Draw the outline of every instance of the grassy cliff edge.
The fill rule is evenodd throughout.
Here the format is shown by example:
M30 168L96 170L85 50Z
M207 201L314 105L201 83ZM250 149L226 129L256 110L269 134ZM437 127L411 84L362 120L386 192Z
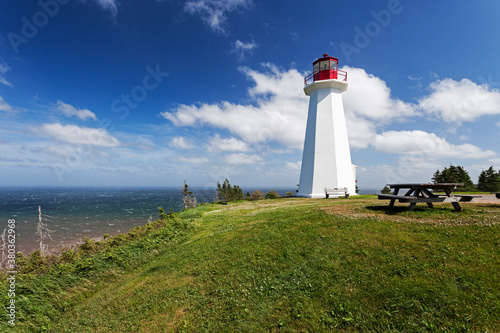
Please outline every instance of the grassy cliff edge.
M14 330L21 331L132 332L171 331L411 331L470 331L497 332L500 325L500 235L499 230L500 204L468 204L460 214L444 203L432 209L422 206L409 213L402 205L388 211L385 203L364 195L357 198L332 200L282 199L234 203L225 206L212 204L186 210L174 216L165 215L151 231L137 230L114 246L88 242L87 249L71 258L55 262L43 271L32 270L17 276L16 296L17 318ZM4 319L0 328L9 326ZM2 276L2 288L7 288Z

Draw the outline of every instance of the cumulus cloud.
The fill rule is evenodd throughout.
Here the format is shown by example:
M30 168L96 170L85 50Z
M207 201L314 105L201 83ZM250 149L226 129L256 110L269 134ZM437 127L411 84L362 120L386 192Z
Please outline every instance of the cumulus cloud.
M248 90L253 104L236 104L225 101L216 104L180 105L169 111L161 113L164 118L171 121L175 126L199 126L207 125L228 130L248 144L259 143L264 143L268 141L277 141L287 146L301 149L303 144L307 114L308 100L302 89L303 75L294 69L287 71L281 71L273 65L268 64L264 65L268 71L264 73L247 68L241 68L242 72L256 84Z
M487 84L479 85L468 79L464 79L457 81L448 78L443 80L438 80L430 85L431 90L431 94L423 98L419 101L419 106L425 113L436 116L447 122L457 122L472 121L484 115L489 115L500 114L500 92L496 89L491 89Z
M280 70L274 64L264 64L265 71L259 71L245 67L240 70L255 84L247 90L251 100L249 104L236 104L225 101L215 104L180 105L169 111L161 113L164 118L170 120L175 126L199 126L208 125L218 128L223 128L238 136L245 142L251 144L276 141L290 148L301 149L303 145L309 99L303 92L303 74L294 69L287 70ZM384 81L357 68L343 67L348 71L349 87L343 95L344 105L351 147L358 148L367 148L375 137L377 126L385 124L394 119L400 120L416 115L416 106L391 97L390 90Z
M497 154L489 149L485 151L475 145L469 144L464 144L458 145L452 144L434 134L418 130L412 131L388 131L376 136L373 145L376 150L382 152L387 153L407 155L417 155L426 156L434 159L439 158L451 158L472 159L491 158Z
M416 105L404 102L391 96L391 91L384 81L374 75L366 73L364 69L345 66L341 69L347 71L349 85L347 91L343 93L343 99L346 110L346 113L351 113L356 116L381 122L385 122L389 120L400 119L416 115Z
M169 144L171 148L177 148L189 150L194 148L194 145L186 140L184 137L174 137L170 142L170 144Z
M257 48L259 46L252 40L251 42L247 42L247 43L243 42L238 39L233 43L231 53L235 53L239 54L239 59L243 59L247 53L252 53L253 49Z
M32 128L35 133L48 136L56 140L66 142L70 144L78 144L99 146L106 147L114 147L120 144L119 140L112 136L103 129L90 128L86 127L80 127L73 125L64 125L57 123L50 124L45 124Z
M78 109L73 106L68 104L61 101L58 101L56 105L55 104L55 109L59 111L65 115L69 117L76 116L82 120L86 120L90 118L90 119L97 120L96 114L87 109Z
M4 78L4 74L11 69L6 65L4 65L0 64L0 83L10 87L13 87L13 85Z
M240 152L244 152L249 151L250 147L247 143L237 139L233 137L229 138L221 138L218 134L209 139L207 151L210 152L226 151L235 152L239 151Z
M227 33L224 27L228 13L252 5L252 0L192 0L186 2L183 9L188 13L194 15L199 15L203 21L207 24L210 29L214 31L223 34Z

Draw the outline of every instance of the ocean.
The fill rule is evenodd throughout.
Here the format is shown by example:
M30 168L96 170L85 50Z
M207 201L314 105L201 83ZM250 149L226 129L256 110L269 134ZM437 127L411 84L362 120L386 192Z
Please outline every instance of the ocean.
M50 238L44 239L44 244L48 246L48 251L53 252L64 247L68 247L81 241L84 237L99 238L107 233L111 235L128 232L131 228L147 224L149 219L153 221L159 218L158 207L163 207L166 213L171 209L175 212L179 211L183 208L180 187L168 188L0 188L0 235L6 227L9 219L16 219L16 250L28 254L39 248L39 237L36 233L38 222L38 206L42 209L42 221L50 232ZM199 202L212 202L215 194L215 188L201 188L191 187ZM275 189L281 196L291 189ZM274 189L260 189L264 194L266 190ZM245 194L247 190L243 189Z

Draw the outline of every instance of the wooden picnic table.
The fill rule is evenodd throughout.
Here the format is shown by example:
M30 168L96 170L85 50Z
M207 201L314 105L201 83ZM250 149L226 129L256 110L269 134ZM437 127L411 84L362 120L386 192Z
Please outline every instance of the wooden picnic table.
M388 184L389 188L394 189L394 194L378 194L378 198L382 200L385 199L390 199L389 207L393 207L396 200L400 202L410 202L409 210L411 211L415 209L416 204L425 202L430 208L434 207L433 202L451 202L456 211L461 211L462 209L459 202L468 202L474 200L472 199L482 196L474 195L454 195L453 190L465 184L461 183L409 183L407 184ZM399 194L400 189L408 189L406 193L402 195ZM444 195L435 194L434 191L444 191Z

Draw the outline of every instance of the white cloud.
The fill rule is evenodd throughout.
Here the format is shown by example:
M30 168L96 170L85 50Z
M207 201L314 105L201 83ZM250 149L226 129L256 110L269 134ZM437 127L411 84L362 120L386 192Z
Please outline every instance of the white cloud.
M177 126L198 126L208 125L229 130L233 134L238 136L245 142L251 144L277 141L290 148L302 149L305 131L309 98L303 93L303 74L294 69L284 71L271 64L264 64L266 71L262 72L247 68L241 68L242 72L256 84L247 90L251 99L250 104L243 105L223 101L217 104L181 105L170 111L160 114ZM415 106L391 97L390 90L384 81L357 68L344 67L348 72L349 89L343 94L344 104L351 148L366 148L375 139L377 126L386 124L391 120L401 120L416 115Z
M186 140L184 137L174 137L170 142L170 144L169 144L171 148L177 148L189 150L194 148L194 145Z
M224 157L224 160L229 164L237 165L252 164L264 164L264 162L263 158L257 155L250 155L242 153L233 153L235 154L230 154Z
M252 99L253 104L240 105L224 101L217 104L181 105L170 111L160 113L164 118L170 120L176 126L190 126L209 125L214 127L226 129L239 137L248 144L259 143L275 140L287 146L300 149L303 144L307 114L308 100L302 89L303 75L294 69L287 71L280 71L274 65L266 64L268 72L264 73L246 68L241 69L246 76L255 82L255 86L249 89L249 94Z
M97 4L103 9L105 10L109 10L114 17L116 15L118 10L117 5L117 1L115 0L96 0Z
M0 64L0 83L10 87L13 87L13 85L4 78L4 74L11 69L6 65L4 65Z
M400 119L416 115L416 106L392 97L390 89L383 80L371 74L369 74L363 69L345 66L341 69L347 71L349 85L347 91L343 93L343 97L346 113L352 113L358 117L374 120L378 122L385 122L389 120Z
M416 155L425 156L432 159L447 158L474 159L489 158L497 155L496 153L490 150L485 151L476 146L469 144L454 145L439 137L435 134L417 130L412 131L388 131L376 136L373 145L377 151L387 153L407 155Z
M487 84L479 85L468 79L464 79L457 81L448 78L443 80L439 80L429 85L432 91L430 95L423 98L419 101L419 106L428 114L437 116L447 122L454 122L473 121L477 118L486 115L500 114L500 92L496 89L491 89Z
M176 158L178 159L177 160L181 162L185 162L185 163L197 165L209 163L210 161L209 159L201 157L187 157L180 156Z
M248 151L250 147L247 143L237 139L233 137L229 138L222 138L217 134L209 140L208 147L208 152L229 151L233 152L238 151L244 152Z
M94 120L97 120L96 114L87 109L77 109L71 105L65 103L59 100L55 106L55 109L59 111L65 115L69 117L74 116L76 116L82 120L86 120L90 118Z
M11 106L0 96L0 111L9 112L7 113L13 112L13 110Z
M84 127L80 127L73 125L64 125L57 123L45 124L31 129L36 133L46 135L56 140L66 142L72 144L79 144L109 147L113 147L117 146L121 143L114 137L101 128L100 129Z
M228 13L239 9L243 7L247 7L252 4L252 0L193 0L185 2L184 10L190 14L194 14L199 15L204 22L208 25L210 29L216 32L224 34L226 33L224 26Z
M239 54L239 58L242 59L245 57L246 53L252 53L253 49L257 48L258 46L254 41L246 43L242 42L238 39L233 43L231 53L235 53Z
M296 162L285 162L285 167L290 170L293 171L297 172L300 171L302 163L302 161L298 161Z

